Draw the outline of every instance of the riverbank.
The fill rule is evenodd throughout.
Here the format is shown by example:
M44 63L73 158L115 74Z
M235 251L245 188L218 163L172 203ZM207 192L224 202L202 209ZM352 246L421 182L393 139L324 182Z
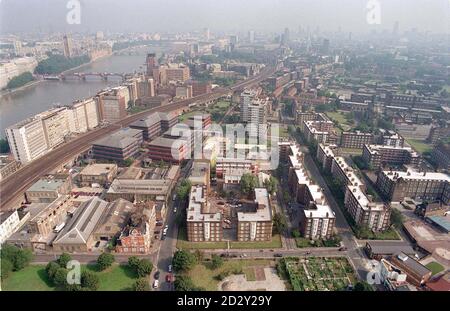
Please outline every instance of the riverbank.
M48 80L40 79L33 81L22 86L17 88L1 90L0 93L0 98L5 95L9 95L18 92L22 91L30 87L38 84ZM75 72L75 71L87 66L91 65L96 62L106 58L110 57L114 54L112 53L107 55L103 56L82 64L76 67L71 68L61 72L61 73L58 74L66 74Z

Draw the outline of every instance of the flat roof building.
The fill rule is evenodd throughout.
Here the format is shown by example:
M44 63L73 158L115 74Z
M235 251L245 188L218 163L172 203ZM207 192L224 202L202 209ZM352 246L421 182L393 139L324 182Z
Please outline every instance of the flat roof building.
M267 189L263 188L255 188L254 192L255 196L255 200L253 204L248 204L250 208L245 211L240 211L237 213L238 223L238 228L237 237L238 241L270 241L272 238L272 208L270 204L269 195Z
M189 197L189 203L187 211L187 239L192 242L209 241L220 241L223 239L222 218L222 214L208 200L205 186L196 185L198 186L192 186Z
M143 135L141 130L129 128L124 128L116 132L94 142L92 149L94 158L99 159L118 161L124 161L132 157L138 153L139 148L143 141Z

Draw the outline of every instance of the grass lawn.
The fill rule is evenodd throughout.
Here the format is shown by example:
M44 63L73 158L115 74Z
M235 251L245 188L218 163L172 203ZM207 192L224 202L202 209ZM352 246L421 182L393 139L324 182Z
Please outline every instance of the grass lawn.
M191 242L187 241L186 231L186 227L180 227L178 231L177 243L176 247L179 249L227 249L228 245L227 241L213 242ZM273 236L271 241L253 242L244 242L230 241L230 249L252 249L275 248L282 248L281 236L277 234Z
M56 289L48 278L45 269L45 265L31 265L17 272L13 272L2 284L2 289L6 291L51 291ZM92 265L82 266L82 269L85 269L95 273L99 276L99 291L119 291L130 290L132 285L136 281L137 277L134 271L130 269L127 265L121 265L116 264L104 271L99 271L96 265Z
M324 241L320 240L316 240L313 244L311 244L310 240L305 238L299 237L300 238L295 238L296 244L298 248L318 247L338 247L340 246L340 242L338 241L335 242L330 240L329 242L328 240L328 245L325 244Z
M425 266L432 271L432 275L434 275L444 270L445 268L440 264L436 262L431 262L426 265Z
M120 265L116 264L104 271L98 271L97 265L88 265L84 267L87 270L98 273L99 278L99 291L122 291L131 290L131 287L138 277L134 270L127 265Z
M279 234L276 234L272 236L272 240L271 241L251 242L230 242L230 248L233 249L247 249L245 248L252 249L275 248L281 248L282 246L281 238Z
M53 285L47 276L45 269L45 265L31 265L21 270L16 272L12 272L8 278L2 282L2 290L7 291L50 291L55 290Z
M230 106L230 102L226 101L220 101L218 102L214 105L212 106L216 109L218 109L226 111L229 107Z
M345 117L346 113L340 112L326 112L325 114L331 119L334 121L338 122L344 129L344 130L348 130L352 128L354 126L348 122Z
M246 274L248 280L255 279L255 274L254 269L251 269L251 267L267 267L272 264L272 260L264 260L251 259L247 260L225 260L222 266L214 270L210 269L210 263L206 262L198 264L187 273L187 274L192 280L195 285L204 289L212 291L217 291L217 286L220 281L217 276L220 274Z
M289 133L287 128L284 127L280 127L279 130L279 136L282 137L289 137Z
M179 121L182 122L188 119L190 116L201 113L201 111L195 110L196 111L191 111L183 114L179 116Z
M407 139L407 141L414 149L420 153L429 152L433 151L432 150L432 146L430 144L423 142L425 141L412 139Z
M340 151L347 154L356 155L362 155L362 151L363 151L362 149L354 148L339 148Z

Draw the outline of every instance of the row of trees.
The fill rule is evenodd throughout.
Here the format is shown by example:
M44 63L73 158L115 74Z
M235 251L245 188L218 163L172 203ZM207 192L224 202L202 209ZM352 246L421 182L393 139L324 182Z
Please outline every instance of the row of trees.
M67 58L61 55L49 54L47 59L40 61L35 69L35 73L40 74L58 74L62 72L89 62L90 60L88 56L86 55L71 58Z
M242 175L240 182L240 188L241 192L248 196L252 194L253 193L255 188L260 187L259 181L258 177L253 174L249 173L246 173ZM270 176L270 177L264 180L263 185L268 191L270 194L274 194L276 191L278 186L278 182L276 178L272 176Z
M12 89L20 87L30 82L35 80L35 79L31 72L25 72L21 74L12 78L8 83L6 87L8 89Z
M177 195L179 199L180 200L182 201L187 199L189 195L191 188L191 184L190 180L186 179L184 179L181 183L179 187L177 189Z
M49 279L57 288L61 290L72 291L94 291L98 289L99 285L99 279L98 275L92 272L85 270L84 269L81 273L79 285L78 282L69 283L68 279L70 279L69 271L67 267L68 264L72 259L70 255L64 252L57 260L48 263L45 270Z

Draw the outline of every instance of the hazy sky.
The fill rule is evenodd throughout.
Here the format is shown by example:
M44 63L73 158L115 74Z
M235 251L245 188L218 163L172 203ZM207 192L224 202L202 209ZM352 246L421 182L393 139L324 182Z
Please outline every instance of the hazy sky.
M337 30L340 26L342 31L365 32L371 29L392 30L395 21L399 22L400 32L414 27L422 31L448 33L450 25L450 0L81 0L81 25L69 25L66 21L68 0L0 0L0 28L1 32L62 31L87 31L94 32L98 30L118 32L155 32L197 30L207 26L212 30L245 31L249 29L280 32L288 26L292 32L297 31L299 26L315 28L319 26L321 30ZM379 1L381 25L368 25L366 20L367 10L366 6L369 1Z

